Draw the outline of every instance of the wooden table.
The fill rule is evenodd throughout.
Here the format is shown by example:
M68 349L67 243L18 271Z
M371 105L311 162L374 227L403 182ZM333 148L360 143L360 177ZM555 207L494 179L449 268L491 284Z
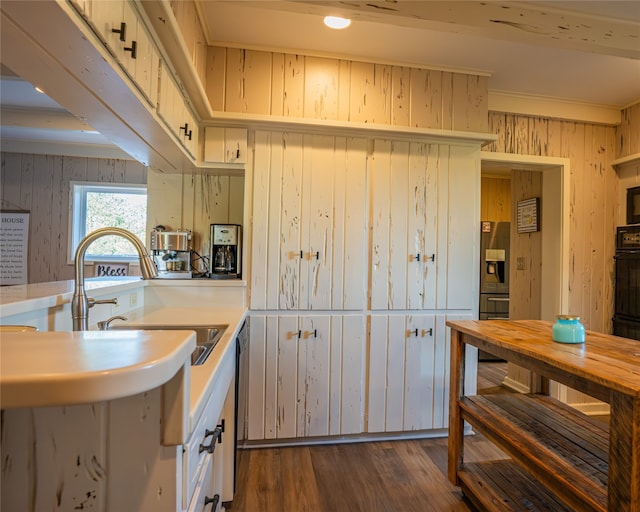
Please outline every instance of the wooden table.
M640 342L588 331L585 343L573 345L554 342L551 335L551 323L540 321L495 321L451 321L446 323L451 329L451 366L449 452L448 478L461 489L478 508L486 510L526 510L640 512ZM464 396L465 345L474 346L610 404L611 410L610 425L593 419L546 395L511 393ZM463 428L465 420L509 455L511 460L470 463L464 461Z

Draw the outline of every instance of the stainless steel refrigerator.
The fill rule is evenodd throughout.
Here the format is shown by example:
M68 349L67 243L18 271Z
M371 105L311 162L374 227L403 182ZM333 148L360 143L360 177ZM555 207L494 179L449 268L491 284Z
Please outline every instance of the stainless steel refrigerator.
M498 319L509 319L509 279L510 241L510 222L503 222L481 221L480 280L479 320ZM484 352L479 351L479 360L495 360L496 358Z

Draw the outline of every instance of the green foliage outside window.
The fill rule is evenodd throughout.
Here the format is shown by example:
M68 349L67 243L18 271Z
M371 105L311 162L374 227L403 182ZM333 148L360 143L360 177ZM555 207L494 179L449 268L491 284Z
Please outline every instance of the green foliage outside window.
M144 242L145 238L147 194L88 192L86 198L86 234L102 227L117 227L125 229L135 234ZM112 255L137 257L136 251L128 241L120 237L108 236L97 240L90 245L87 251L88 256L95 256Z

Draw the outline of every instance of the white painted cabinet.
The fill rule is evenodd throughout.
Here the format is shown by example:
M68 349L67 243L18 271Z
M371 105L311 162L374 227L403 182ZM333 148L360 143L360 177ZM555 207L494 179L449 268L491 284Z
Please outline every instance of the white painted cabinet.
M474 302L472 290L477 271L477 263L473 249L477 228L473 219L477 218L478 201L476 197L479 184L479 150L475 148L403 141L375 140L371 166L372 198L372 237L370 249L371 271L371 310L471 309Z
M330 314L297 316L289 315L253 315L250 320L249 367L248 436L249 440L278 439L362 433L364 425L365 370L366 344L364 314Z
M3 452L1 509L9 511L38 510L95 510L99 512L129 511L146 512L161 510L180 512L220 510L222 503L233 499L234 407L235 398L233 380L234 365L232 355L225 364L204 409L193 430L183 444L166 444L170 414L178 409L170 398L176 396L175 390L158 387L143 393L106 402L70 406L12 409L2 410L3 423L0 440ZM215 437L206 431L212 431L225 420L221 442L214 441L215 450L208 449ZM207 498L212 499L219 495L219 506L213 510Z
M74 3L92 27L95 32L149 102L152 108L156 108L158 89L158 77L160 57L155 45L144 24L140 18L132 2L120 0L86 0Z
M247 160L247 129L241 128L211 127L205 127L204 150L204 163L246 164Z
M163 63L160 68L158 115L162 118L172 134L176 139L188 152L192 158L196 157L198 145L199 127L197 122L189 107L185 101L185 97L173 77L167 66Z
M367 139L292 133L257 131L255 138L255 165L254 169L251 308L255 310L362 310L365 305L367 273Z
M366 431L372 433L440 429L447 429L448 411L449 379L448 367L450 354L448 332L445 320L471 318L471 314L465 315L427 314L417 312L413 314L371 314L370 319L370 345L368 367L368 418ZM474 361L469 361L470 370L474 369Z

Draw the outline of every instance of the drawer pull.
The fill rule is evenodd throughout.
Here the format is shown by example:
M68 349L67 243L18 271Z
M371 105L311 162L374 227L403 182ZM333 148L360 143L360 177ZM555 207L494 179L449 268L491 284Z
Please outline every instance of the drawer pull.
M216 441L221 444L222 440L221 437L224 430L224 418L220 425L216 426L215 430L210 430L206 429L205 434L203 438L203 443L200 444L199 449L199 453L206 451L209 453L214 453L216 446ZM205 446L204 442L209 436L213 436L209 444Z
M215 494L212 499L207 496L205 496L204 504L205 508L208 504L212 503L213 505L212 504L211 512L215 512L217 508L220 498L219 494Z

